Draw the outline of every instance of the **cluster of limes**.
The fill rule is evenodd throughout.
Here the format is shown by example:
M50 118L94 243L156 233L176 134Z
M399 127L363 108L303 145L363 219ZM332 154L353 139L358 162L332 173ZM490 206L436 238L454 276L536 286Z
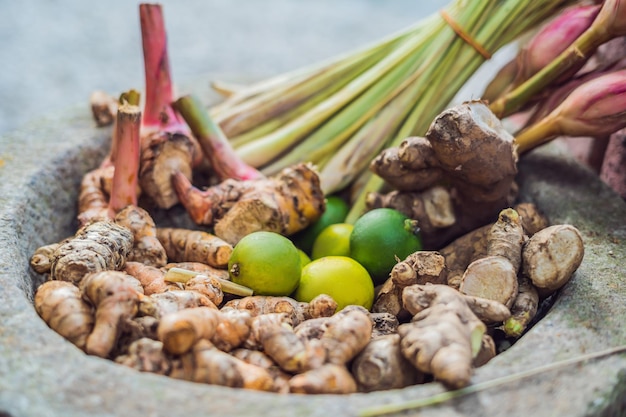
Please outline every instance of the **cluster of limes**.
M271 232L255 232L246 236L236 244L229 262L229 269L232 280L236 283L252 288L257 295L289 295L299 301L309 301L320 294L327 294L334 298L340 308L354 304L370 309L374 299L374 286L384 282L398 259L403 259L409 254L421 249L421 242L414 222L398 211L385 208L375 209L363 214L354 224L344 223L349 207L340 197L330 196L327 200L326 210L319 220L303 231L290 238Z

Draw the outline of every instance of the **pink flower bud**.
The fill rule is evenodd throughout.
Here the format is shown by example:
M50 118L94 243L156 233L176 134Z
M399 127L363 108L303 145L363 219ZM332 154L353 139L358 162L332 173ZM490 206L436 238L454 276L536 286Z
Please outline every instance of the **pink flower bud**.
M561 134L572 136L601 136L610 134L626 127L626 70L620 70L591 80L576 88L554 111Z
M535 35L521 54L521 75L522 79L517 81L523 81L529 78L547 65L568 47L583 33L592 25L601 8L599 5L573 7L566 10L554 19ZM567 78L575 73L585 62L581 62L580 65L568 71Z

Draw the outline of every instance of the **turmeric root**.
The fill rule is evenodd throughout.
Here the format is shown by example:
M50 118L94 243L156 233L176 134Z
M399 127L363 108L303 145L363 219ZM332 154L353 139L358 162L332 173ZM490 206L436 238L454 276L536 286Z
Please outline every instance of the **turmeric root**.
M238 348L231 352L231 355L252 365L258 366L268 371L272 377L274 382L274 387L273 391L275 392L284 394L289 393L289 381L292 375L282 370L268 355L263 352L256 350L242 348Z
M95 324L92 332L87 339L85 352L105 358L109 355L117 341L121 331L120 325L124 321L132 319L138 311L139 294L136 288L135 279L120 271L103 271L88 274L80 283L80 288L83 294L95 307Z
M116 363L132 368L141 372L149 372L164 375L168 375L172 368L171 360L163 350L163 346L162 342L148 338L142 338L133 342L130 346L127 354L118 356L115 360Z
M375 312L370 314L370 317L373 323L372 334L372 339L379 337L397 333L397 329L399 325L399 321L396 315L389 313L385 312L375 313Z
M133 261L127 261L124 267L123 271L137 279L141 284L144 290L144 295L150 295L160 293L174 289L179 289L179 287L166 283L164 279L165 273L161 268Z
M462 293L490 299L500 302L508 307L512 305L518 292L518 281L517 276L521 262L521 252L524 239L524 233L518 213L513 209L509 208L501 211L498 220L490 229L487 244L487 256L472 262L467 268L462 278L459 289Z
M304 321L312 318L325 317L331 317L335 312L338 304L328 295L323 294L316 297L308 303L296 301L290 297L268 296L251 296L230 300L223 307L247 310L254 316L271 313L283 313L287 315L292 326L295 327Z
M179 355L188 352L193 346L197 342L201 339L211 339L215 333L216 328L220 319L220 314L218 310L205 307L197 307L193 308L188 308L166 315L162 317L157 330L158 339L163 343L164 350L175 355Z
M422 383L424 379L424 375L416 370L401 353L399 334L390 334L372 340L355 358L351 366L351 371L358 386L359 391L366 392L403 388L412 385Z
M545 228L533 235L523 248L523 271L537 288L542 296L548 295L565 285L580 265L584 256L584 248L582 236L574 226L568 225L556 225Z
M313 340L309 341L305 341L299 338L295 333L293 327L289 324L287 315L283 313L270 313L257 316L253 318L251 326L251 334L254 339L260 343L264 352L269 356L284 370L288 372L299 373L322 366L326 358L324 348Z
M83 226L91 222L100 221L109 219L108 196L104 189L104 182L108 181L112 182L114 171L114 165L99 167L85 174L81 181L78 199L78 217L79 223Z
M202 231L176 228L157 228L157 237L165 249L168 259L172 262L200 262L218 268L226 268L233 248L230 244L210 233Z
M129 205L124 208L115 215L114 222L127 228L133 233L134 244L128 258L129 261L137 261L149 266L162 267L167 263L167 257L165 249L156 236L156 226L152 218L147 211L134 205Z
M292 377L289 382L290 393L309 394L347 394L357 392L357 385L354 379L348 370L344 365L328 364L319 367L299 374Z
M265 369L245 362L214 347L209 341L202 340L194 345L193 350L181 356L181 368L173 370L170 376L179 379L216 385L265 391L274 391L274 383L271 374Z
M220 306L224 298L224 294L222 290L222 286L216 278L201 274L198 274L184 284L184 289L188 291L195 291L207 297L215 306Z
M412 322L399 325L398 332L401 338L402 353L419 371L431 374L450 388L462 388L468 384L471 376L473 359L481 349L486 332L486 326L471 310L463 294L445 285L414 285L404 289L403 296L404 305L413 316ZM499 303L485 299L482 304L485 315L491 310L495 311L494 318L501 318L500 312L507 309Z
M53 256L55 251L62 242L58 242L42 246L36 249L30 260L30 265L32 269L36 272L40 274L49 274L51 269L52 262Z
M57 247L54 253L51 268L51 279L67 281L78 284L87 273L108 270L118 270L122 269L133 244L133 236L129 230L111 221L102 221L89 224L78 230L73 238L67 240Z
M229 352L243 344L248 338L251 331L252 315L248 312L244 310L227 309L220 311L221 319L216 327L214 336L211 340L216 347L222 351Z
M402 305L402 290L409 285L430 283L437 284L443 284L447 282L446 276L447 274L445 260L442 255L434 251L417 251L410 255L402 261L397 263L392 269L390 276L379 291L372 307L372 312L385 312L393 314L397 316L401 315L404 309Z
M285 169L275 177L270 178L235 182L228 180L204 191L197 190L181 175L174 176L173 181L181 201L192 217L198 224L214 225L216 235L234 245L244 236L252 232L263 230L289 235L305 228L320 217L325 208L325 201L316 170L309 164L299 164Z
M216 310L217 308L208 297L196 291L178 290L170 290L160 293L156 293L149 296L140 297L139 310L141 314L160 318L172 313L174 313L184 309L198 307L208 307Z
M72 283L61 281L46 281L37 290L34 301L36 311L48 326L82 350L85 350L86 342L93 329L94 317L91 306L83 300L80 290Z

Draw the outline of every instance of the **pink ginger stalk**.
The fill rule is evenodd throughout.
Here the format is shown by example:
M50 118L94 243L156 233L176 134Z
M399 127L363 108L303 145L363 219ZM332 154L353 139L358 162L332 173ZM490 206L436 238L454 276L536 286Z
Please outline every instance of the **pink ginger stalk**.
M217 123L215 123L208 113L206 109L198 98L192 95L188 95L180 98L174 104L174 108L180 113L191 129L198 141L203 151L204 155L210 163L213 170L220 180L230 179L245 180L263 178L263 174L253 167L244 162L235 152L230 143Z
M115 166L109 203L109 216L113 217L121 210L129 205L137 205L138 195L138 178L140 155L140 141L141 111L138 106L128 104L124 104L119 107L117 112L115 142L115 155L112 156Z
M144 59L146 91L142 128L147 131L154 130L165 130L175 133L187 134L188 130L172 108L170 104L174 101L173 87L169 63L166 32L161 4L140 4L140 18Z
M626 127L626 70L619 70L590 80L572 91L558 107L536 124L521 132L516 138L520 153L527 151L548 141L557 136L590 136L595 137L608 135Z

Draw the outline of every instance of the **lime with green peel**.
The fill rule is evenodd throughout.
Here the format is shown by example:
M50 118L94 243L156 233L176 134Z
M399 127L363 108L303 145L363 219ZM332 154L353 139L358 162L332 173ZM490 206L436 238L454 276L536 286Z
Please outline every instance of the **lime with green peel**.
M323 229L332 224L343 222L345 219L349 210L348 204L341 198L337 196L328 196L326 199L326 207L324 212L320 218L305 229L293 235L292 239L295 245L304 251L308 254L311 254L314 242Z
M314 260L326 256L349 256L350 252L349 242L351 233L353 229L353 225L348 223L335 223L324 228L314 241L311 253L311 258Z
M345 256L327 256L315 260L303 267L299 285L293 295L297 301L308 302L320 294L325 294L333 298L338 304L337 310L340 310L349 305L361 305L369 310L372 306L374 298L374 285L367 270L353 259Z
M235 246L228 263L229 274L233 282L252 289L256 295L286 296L292 294L299 284L302 268L301 253L288 238L277 233L264 231L257 231L244 236Z
M298 249L299 255L300 253L301 262L301 266L303 267L309 263L311 262L311 258L303 251L300 249Z
M378 208L367 212L357 219L350 237L350 257L356 260L367 269L376 285L381 284L387 279L391 270L398 261L406 258L409 254L421 250L422 245L416 221L410 219L402 213L394 209L388 208Z

